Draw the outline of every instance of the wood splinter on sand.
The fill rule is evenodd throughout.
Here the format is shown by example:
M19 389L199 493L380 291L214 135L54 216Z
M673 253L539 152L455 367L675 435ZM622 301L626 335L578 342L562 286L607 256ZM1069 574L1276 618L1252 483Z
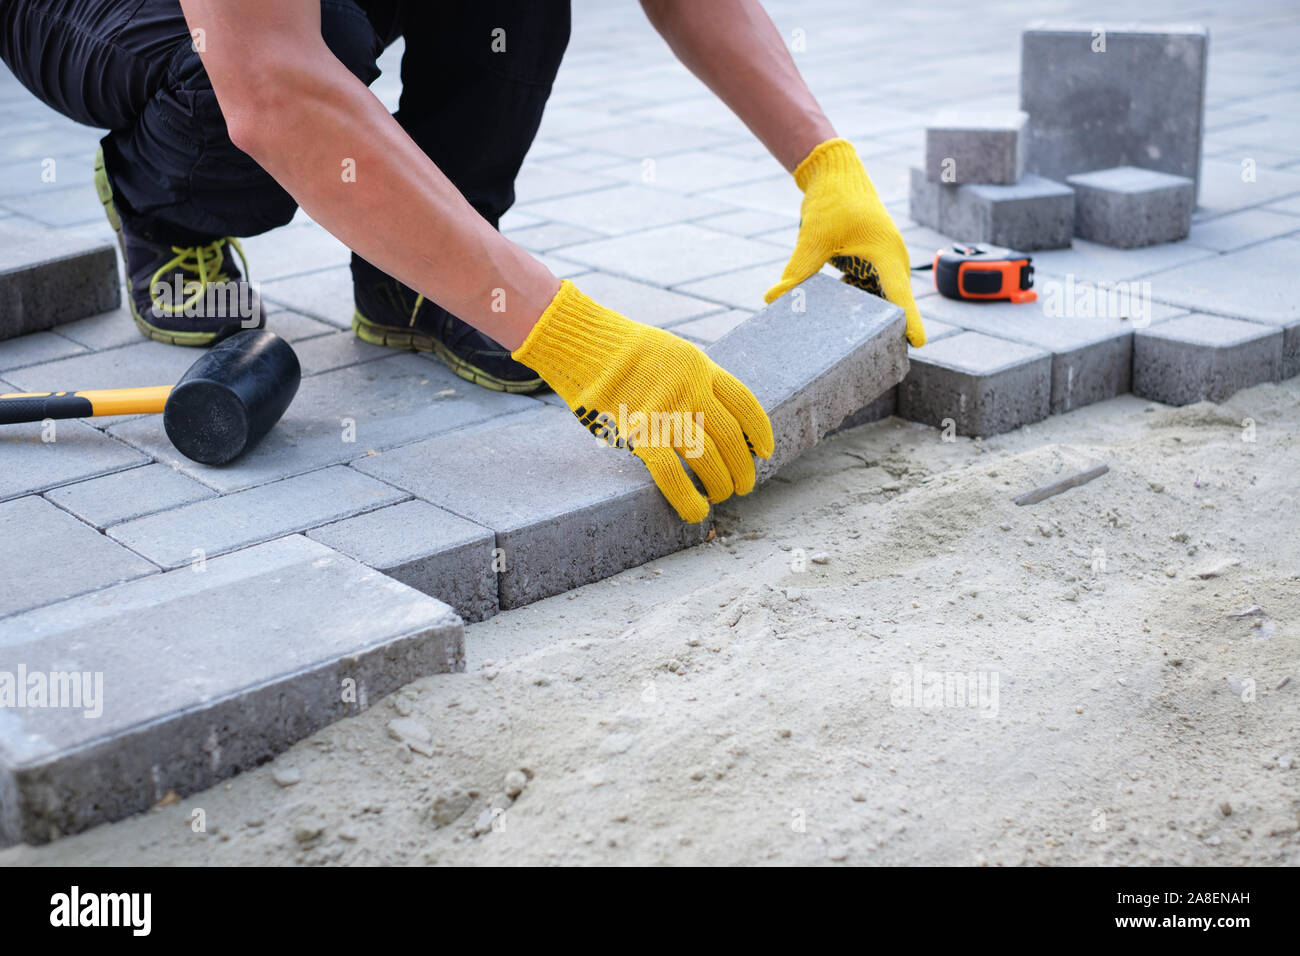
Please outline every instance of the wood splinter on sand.
M1021 506L1035 504L1070 489L1087 483L1108 472L1108 465L1101 464L1094 467L1040 487L1020 495L1013 499L1014 503Z

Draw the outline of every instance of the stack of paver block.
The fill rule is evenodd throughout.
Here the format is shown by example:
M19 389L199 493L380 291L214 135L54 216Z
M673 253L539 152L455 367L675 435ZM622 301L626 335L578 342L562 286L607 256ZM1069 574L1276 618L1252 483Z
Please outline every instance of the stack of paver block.
M1023 111L942 113L927 127L925 167L911 169L910 214L915 221L962 241L987 242L1026 251L1070 246L1074 220L1074 196L1071 187L1024 171L1030 117Z

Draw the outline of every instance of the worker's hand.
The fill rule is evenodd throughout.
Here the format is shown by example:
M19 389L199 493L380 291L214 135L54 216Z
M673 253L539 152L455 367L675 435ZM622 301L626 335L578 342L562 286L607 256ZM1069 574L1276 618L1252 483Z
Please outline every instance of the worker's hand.
M832 139L818 145L794 170L795 181L804 193L800 230L794 251L778 283L764 295L769 303L819 271L827 262L844 273L842 280L892 302L905 310L907 339L917 348L925 343L925 332L911 291L909 257L901 235L877 194L853 146L845 139Z
M683 457L707 489L709 501L720 502L734 493L747 494L756 483L752 453L767 459L774 449L770 420L749 389L693 345L667 331L634 322L592 301L566 279L513 358L536 370L577 415L582 425L610 444L627 448L644 462L659 488L685 522L699 522L707 516L710 506L683 471Z

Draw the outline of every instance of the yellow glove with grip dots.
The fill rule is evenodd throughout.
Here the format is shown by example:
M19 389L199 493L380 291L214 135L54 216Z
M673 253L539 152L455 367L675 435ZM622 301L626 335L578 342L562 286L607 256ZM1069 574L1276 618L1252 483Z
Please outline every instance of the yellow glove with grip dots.
M804 196L801 209L801 225L795 248L779 282L764 295L768 304L820 270L827 262L844 273L841 280L887 299L905 310L907 340L917 348L925 343L925 334L911 289L909 256L900 234L876 192L851 142L836 138L819 144L795 169L793 175Z
M521 346L512 353L514 359L537 371L592 433L617 447L625 447L644 462L656 484L684 521L697 522L707 517L710 503L752 490L756 480L751 453L767 459L773 452L773 435L768 417L749 389L689 342L662 329L634 322L586 297L566 279ZM707 490L708 502L696 489L682 466L684 457Z

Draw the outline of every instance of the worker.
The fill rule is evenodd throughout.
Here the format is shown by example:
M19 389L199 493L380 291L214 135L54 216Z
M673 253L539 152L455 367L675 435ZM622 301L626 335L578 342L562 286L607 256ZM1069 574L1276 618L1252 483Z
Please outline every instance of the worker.
M774 448L770 421L747 387L686 340L602 306L496 230L514 199L514 181L537 130L570 35L569 0L5 0L0 5L0 57L41 100L73 120L106 129L93 175L124 256L131 314L145 336L178 345L206 346L239 329L265 323L262 305L250 291L239 240L287 223L299 207L352 250L356 335L367 342L431 352L462 377L486 387L520 394L552 387L586 427L637 455L684 521L704 520L709 504L753 489L755 456L768 457ZM905 246L849 141L837 137L758 0L641 0L648 18L683 63L725 102L790 173L803 192L802 221L792 256L766 298L770 302L831 262L905 309L908 340L919 346L925 337L912 295ZM377 56L400 36L405 42L399 110L391 115L367 87L378 77ZM685 426L645 431L636 426L668 416ZM685 474L683 457L704 486L707 501ZM239 294L211 296L216 285Z

